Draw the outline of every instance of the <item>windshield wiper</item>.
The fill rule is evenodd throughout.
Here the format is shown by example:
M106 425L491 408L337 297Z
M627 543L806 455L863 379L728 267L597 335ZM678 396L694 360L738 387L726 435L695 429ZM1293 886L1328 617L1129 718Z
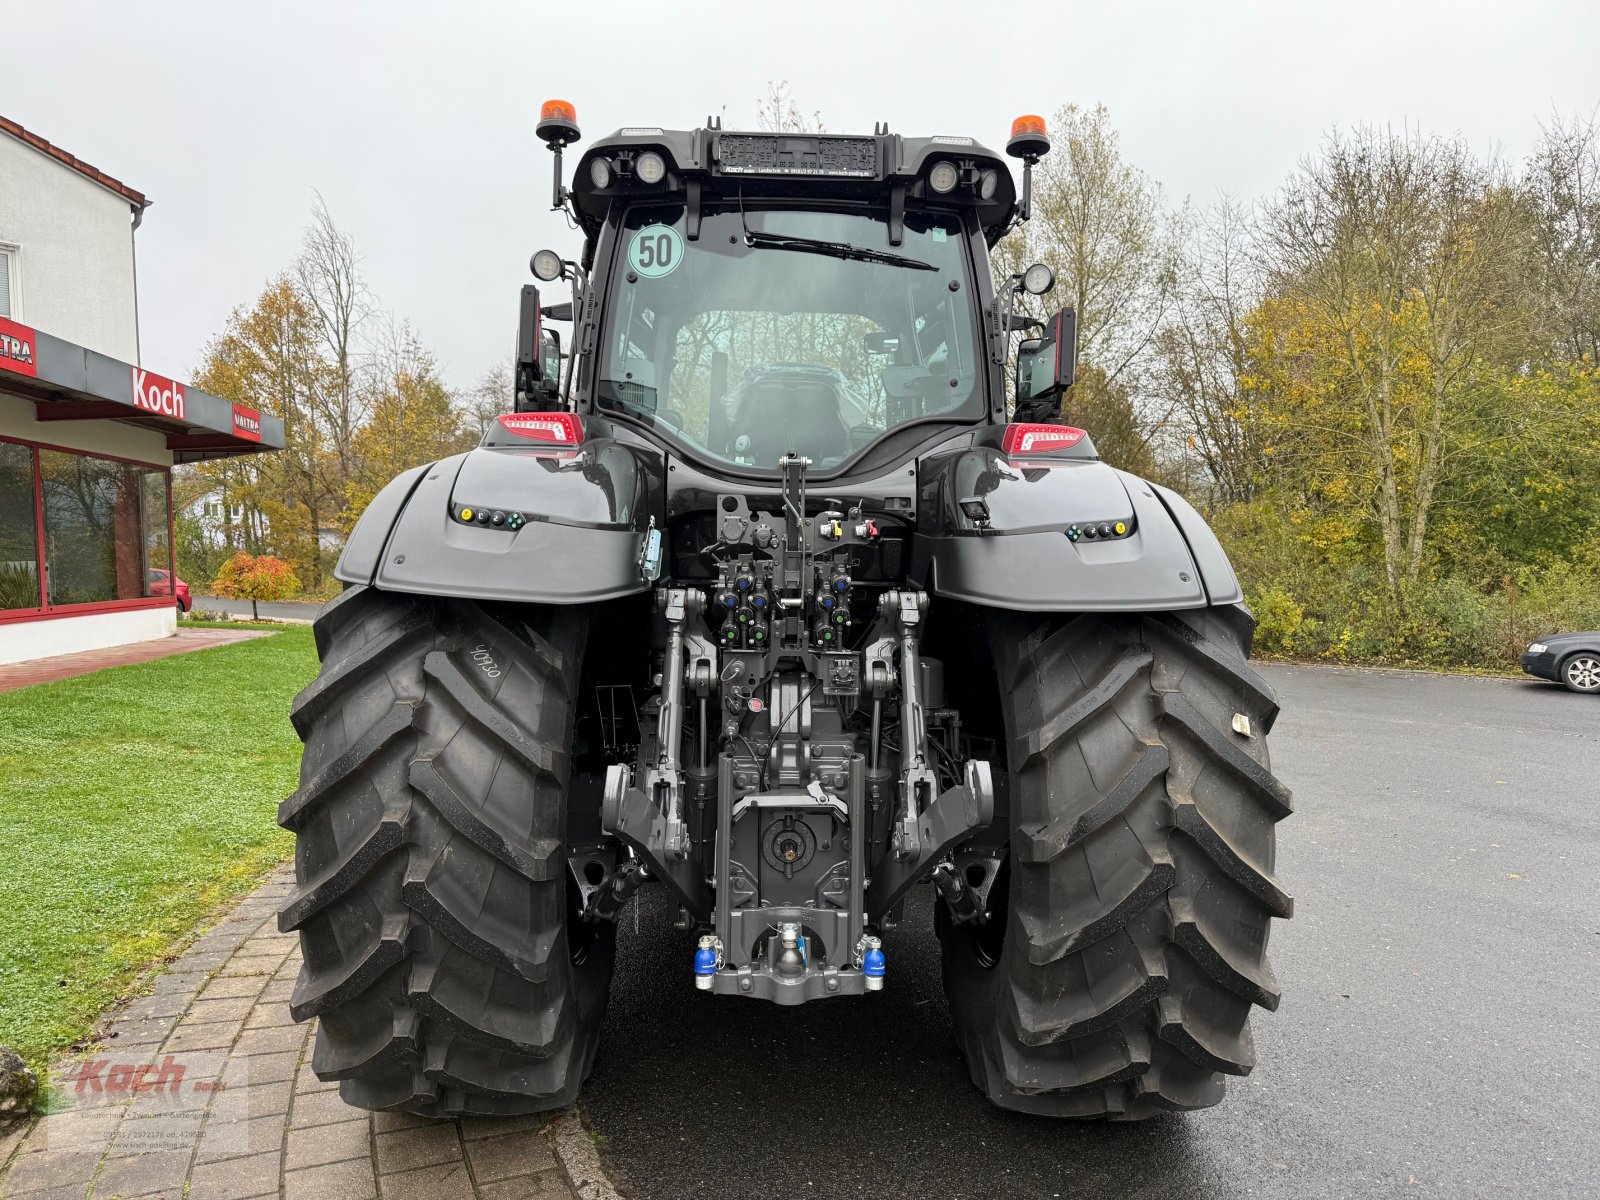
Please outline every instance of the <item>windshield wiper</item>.
M856 246L849 243L831 241L798 235L782 235L749 228L742 189L739 194L739 210L746 246L754 248L773 248L820 254L847 260L867 262L920 270L940 271L936 265L917 259Z
M940 271L936 265L917 259L845 243L794 235L783 235L745 228L744 242L749 247L791 250L820 254L846 260L866 262L920 270Z

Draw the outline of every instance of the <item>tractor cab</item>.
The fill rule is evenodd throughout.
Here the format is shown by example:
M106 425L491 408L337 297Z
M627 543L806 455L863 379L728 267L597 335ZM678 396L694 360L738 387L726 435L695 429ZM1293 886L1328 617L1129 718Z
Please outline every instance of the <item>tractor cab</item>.
M572 212L585 236L581 259L570 264L548 250L535 256L535 274L547 283L566 277L574 288L574 367L558 402L547 371L524 390L529 407L567 407L628 425L711 470L776 477L785 454L807 458L813 478L847 474L893 434L896 447L1006 420L1005 371L1012 332L1027 325L1013 317L1014 297L1025 286L1048 291L1054 276L1044 267L1012 280L997 299L988 267L988 252L1023 212L1033 163L1049 148L1041 130L1024 119L1008 148L1026 163L1021 204L1003 158L967 137L905 138L879 126L872 135L725 132L716 121L692 132L630 127L595 143L579 158L570 190L560 179L559 154L579 138L574 112L554 101L543 114L539 133L558 155L555 201ZM1064 376L1030 370L1039 399L1055 399L1070 380L1070 349ZM543 327L537 292L527 289L524 331ZM543 358L534 341L519 359Z

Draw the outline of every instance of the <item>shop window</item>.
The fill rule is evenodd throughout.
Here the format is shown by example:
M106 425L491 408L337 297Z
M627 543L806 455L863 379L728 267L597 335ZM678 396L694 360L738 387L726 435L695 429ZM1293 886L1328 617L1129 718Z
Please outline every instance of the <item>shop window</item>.
M34 478L33 451L29 446L0 442L0 610L36 609L41 606L39 576L37 511Z
M147 470L142 473L143 493L143 519L147 589L145 595L172 595L169 573L172 565L171 528L168 519L170 508L170 480L166 472Z
M44 526L48 604L58 606L135 599L152 596L165 577L152 572L170 571L171 561L168 533L167 480L164 471L53 450L39 450L39 464L44 504Z

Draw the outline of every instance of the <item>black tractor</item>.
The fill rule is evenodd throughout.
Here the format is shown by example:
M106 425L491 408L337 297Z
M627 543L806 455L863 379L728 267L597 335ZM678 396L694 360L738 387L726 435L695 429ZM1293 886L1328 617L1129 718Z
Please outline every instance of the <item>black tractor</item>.
M590 146L565 187L560 155L580 140L571 106L552 101L537 130L555 153L555 199L583 233L580 255L535 254L533 276L572 289L559 303L522 288L514 411L501 415L479 449L404 472L368 506L336 569L348 588L315 625L323 671L292 709L305 745L301 786L280 811L297 838L297 889L281 914L304 947L293 1015L319 1021L312 1066L353 1105L437 1115L523 1113L571 1103L593 1062L614 959L616 919L640 888L662 888L678 911L684 973L660 984L777 1003L873 1004L896 975L880 935L901 921L912 888L929 887L957 1040L975 1082L998 1106L1052 1116L1134 1118L1215 1104L1254 1061L1248 1015L1279 1000L1266 954L1269 924L1293 906L1274 874L1274 830L1291 800L1268 766L1275 695L1246 663L1254 626L1225 553L1200 516L1177 494L1100 462L1089 434L1057 418L1074 373L1075 315L1023 318L1019 298L1052 290L1048 266L993 280L988 251L1028 210L1032 168L1050 146L1042 120L1021 118L1006 149L1023 164L1020 199L1006 160L966 137L864 136L627 128Z

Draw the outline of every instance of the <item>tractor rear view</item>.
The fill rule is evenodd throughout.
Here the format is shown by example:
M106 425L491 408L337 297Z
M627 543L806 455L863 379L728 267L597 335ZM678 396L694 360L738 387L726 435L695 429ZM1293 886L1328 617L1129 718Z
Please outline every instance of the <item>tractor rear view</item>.
M1274 873L1274 827L1291 806L1267 759L1276 700L1247 664L1253 625L1227 557L1199 515L1175 493L1101 463L1088 433L1056 422L1074 371L1074 313L1023 319L1016 299L1052 290L1048 266L993 280L987 252L1027 212L1032 168L1050 148L1042 120L1019 119L1006 150L1023 164L1020 196L1007 161L967 137L848 136L627 128L590 146L565 186L561 155L580 141L572 106L552 101L538 130L555 154L555 199L583 232L579 255L535 254L535 278L572 289L559 303L522 289L515 403L477 450L404 472L371 502L336 571L349 587L316 624L322 671L292 711L305 745L301 785L280 812L297 837L297 889L281 914L305 951L292 1012L319 1021L312 1066L356 1106L431 1114L530 1112L570 1103L593 1063L615 952L615 922L641 888L663 889L679 912L683 974L660 985L699 988L736 1023L739 1000L877 1004L896 976L881 935L900 921L912 888L930 887L957 1039L976 1085L1001 1107L1054 1116L1132 1118L1211 1105L1254 1063L1248 1016L1279 1001L1266 953L1269 923L1293 907Z

